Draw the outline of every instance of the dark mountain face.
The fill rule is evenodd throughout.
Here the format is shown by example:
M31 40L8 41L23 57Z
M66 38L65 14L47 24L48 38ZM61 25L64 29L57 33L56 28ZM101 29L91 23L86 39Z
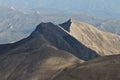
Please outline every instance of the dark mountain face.
M65 47L62 49L70 49L66 42L61 39L62 33L62 32L58 27L58 31L57 28L58 26L55 25L51 23L41 23L36 29L29 37L15 43L11 44L1 45L0 48L0 80L34 80L32 79L40 80L47 80L53 77L59 73L64 69L69 66L71 66L77 63L80 63L84 61L82 60L81 60L72 55L72 53L67 52L58 48ZM52 33L56 31L56 30L59 32L55 34ZM67 46L64 47L64 42ZM60 42L60 38L62 42ZM66 33L65 33L66 35L68 34ZM55 41L56 39L56 43ZM59 44L61 43L61 45Z
M75 56L84 60L88 60L99 56L97 53L90 49L85 46L81 43L71 36L65 31L60 27L51 23L41 23L41 24L37 26L36 30L34 31L33 32L30 36L31 37L35 37L41 35L39 34L43 35L46 40L47 41L54 46L62 50L68 51L69 52L74 54L72 55L76 55Z
M7 46L3 45L3 47L1 44L1 49L3 53L4 52L5 54L5 52L15 48L18 47L18 49L24 51L25 48L25 51L32 49L33 49L40 46L41 45L45 42L46 44L50 44L50 45L54 46L59 49L62 50L68 51L69 52L74 54L72 55L76 55L75 56L84 60L88 60L99 56L96 52L88 48L75 39L66 32L61 28L58 26L51 23L41 23L41 24L37 26L37 27L29 37L13 44L5 45ZM6 50L2 50L4 48L8 49Z

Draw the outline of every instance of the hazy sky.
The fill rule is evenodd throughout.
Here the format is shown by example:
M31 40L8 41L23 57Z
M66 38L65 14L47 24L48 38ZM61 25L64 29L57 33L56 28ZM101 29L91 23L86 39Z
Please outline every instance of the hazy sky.
M62 10L68 12L80 12L92 15L98 16L115 17L119 17L120 19L120 0L0 0L0 5L9 6L13 6L19 8L35 9L35 8L39 9L40 8L52 10L52 9L57 10Z

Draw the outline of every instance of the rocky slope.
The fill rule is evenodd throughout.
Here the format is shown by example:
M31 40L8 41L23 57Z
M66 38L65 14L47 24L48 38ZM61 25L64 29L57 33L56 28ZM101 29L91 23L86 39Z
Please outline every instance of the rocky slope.
M102 79L103 80L119 80L119 55L118 56L114 56L97 58L98 57L100 57L100 55L105 55L118 54L114 52L118 50L119 53L119 40L118 42L114 41L114 43L111 43L113 40L108 41L110 40L107 39L119 38L119 36L102 32L93 27L88 24L85 24L74 21L74 25L72 20L69 20L67 23L67 28L65 22L63 27L63 24L61 28L61 26L54 25L53 23L43 23L39 24L36 28L31 34L31 35L15 43L7 44L0 45L0 80L80 80L88 80L89 78L92 80ZM97 44L100 43L100 45L108 45L108 43L110 43L110 47L111 50L116 50L111 53L105 49L102 51L106 50L107 53L102 54L98 52L98 54L95 48L91 48L92 44L89 48L88 44L93 42L96 45L98 49L97 50L102 49L104 48L102 48ZM71 27L70 21L71 21L74 26ZM94 39L100 41L94 41ZM88 41L85 44L84 41ZM114 46L116 43L116 49ZM113 44L113 48L111 48L111 44L112 46ZM104 46L104 47L108 47L109 48L108 46ZM83 39L81 42L81 38ZM100 42L103 41L105 42ZM87 61L90 60L92 61Z
M41 23L41 24L37 26L36 30L32 32L32 34L27 38L12 44L1 45L0 48L1 51L5 53L8 52L9 52L9 50L13 49L20 46L21 47L23 47L23 43L25 46L25 44L29 45L28 44L31 46L30 44L32 44L32 48L31 49L36 46L35 43L40 43L39 42L39 40L42 40L39 38L44 38L45 41L61 50L63 50L67 51L71 53L77 57L83 59L83 60L87 60L98 57L100 56L94 51L88 48L78 41L68 33L60 27L51 23ZM28 42L35 39L37 41L33 41L29 43ZM27 47L25 48L29 48L31 47ZM40 46L38 44L36 45ZM6 48L6 50L3 49Z
M17 51L15 50L8 54L3 56L1 60L0 61L0 80L48 80L54 76L55 75L59 73L65 68L69 66L71 66L77 63L78 63L82 62L75 57L69 53L58 49L53 47L49 45L44 44L40 46L39 47L39 48L34 49L27 51L22 51L22 52L18 50Z
M89 61L82 64L77 64L76 66L74 65L75 66L71 68L67 68L60 73L60 74L53 78L55 79L52 80L119 80L120 78L120 71L119 66L120 68L120 61L119 63L120 59L120 55L113 56L113 55L111 56L103 57Z
M0 80L41 80L47 80L52 79L63 70L67 67L72 67L73 65L82 63L85 60L89 60L93 58L99 57L99 55L94 51L88 48L79 42L71 36L68 33L58 26L51 23L40 23L42 24L38 25L36 29L32 33L30 36L15 43L3 45L0 45Z
M84 61L82 60L81 60L72 55L72 53L67 52L67 50L65 51L59 48L57 47L59 46L54 46L53 43L54 42L55 44L54 38L56 41L56 45L59 45L57 44L57 40L58 38L58 43L60 42L61 43L61 45L65 43L68 46L61 46L69 49L69 45L64 41L61 38L62 38L62 34L59 33L61 32L64 34L68 35L68 34L61 31L61 29L56 29L58 27L51 23L41 23L36 29L29 37L22 40L18 42L11 44L1 45L0 48L0 80L37 80L48 80L53 77L59 73L65 68L69 66L71 66L77 63L80 63ZM48 40L45 34L50 34L48 37L54 41L53 42L49 40ZM53 34L52 33L53 30L55 32L56 30L58 31L57 35ZM60 40L59 42L59 38Z
M61 26L70 33L73 37L77 39L77 40L85 45L98 53L103 56L104 55L108 55L119 54L120 52L120 36L114 34L103 32L99 30L93 26L89 24L83 22L79 22L75 20L71 19L70 20L62 24L59 25Z

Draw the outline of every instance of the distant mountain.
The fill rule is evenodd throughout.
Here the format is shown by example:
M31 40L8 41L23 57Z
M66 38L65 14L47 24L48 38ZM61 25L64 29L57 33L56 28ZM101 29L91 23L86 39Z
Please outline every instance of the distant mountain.
M54 13L43 10L36 11L26 10L19 10L13 7L7 8L9 7L0 7L0 13L1 11L0 15L1 19L0 17L0 42L1 44L6 43L12 42L10 43L12 43L17 41L28 36L35 28L37 24L38 25L41 22L48 22L50 21L56 23L56 24L61 23L66 20L70 18L74 18L80 21L82 21L96 25L100 25L99 24L102 20L89 16L85 15L86 14L76 13L66 13L68 14L62 13L58 13L60 12Z
M102 23L100 23L102 24L98 26L98 28L104 31L114 33L120 35L120 20L108 20L106 21Z
M62 24L59 25L61 26L66 30L74 37L80 42L87 46L88 47L92 49L101 55L106 55L119 54L120 52L119 47L120 49L120 36L114 34L103 32L99 30L93 26L89 24L83 22L79 22L75 20L71 19L70 20Z
M70 18L73 18L79 21L85 22L91 24L104 31L111 32L117 34L119 34L120 31L119 24L120 23L119 20L106 20L100 19L93 17L90 16L82 13L76 12L77 13L72 12L72 13L67 12L69 13L66 13L62 12L64 13L54 12L55 11L51 12L43 9L38 8L37 10L30 10L22 9L18 9L12 6L8 7L10 8L6 7L0 6L0 13L1 11L0 15L1 19L0 17L0 42L1 44L6 43L10 43L10 42L12 43L17 41L28 36L35 28L35 25L39 24L41 22L49 22L50 19L51 21L52 22L56 24L61 23L66 20Z
M110 18L115 18L119 19L120 17L120 10L119 12L120 4L119 6L120 1L118 0L112 1L114 0L105 1L107 0L98 0L100 1L96 0L89 1L87 0L75 0L77 1L71 0L9 0L3 1L5 0L0 0L0 5L3 6L11 7L12 6L17 8L18 9L31 9L35 10L34 9L42 8L52 11L50 12L55 11L61 10L61 14L63 12L80 12L89 14L95 17ZM100 5L103 4L102 6Z

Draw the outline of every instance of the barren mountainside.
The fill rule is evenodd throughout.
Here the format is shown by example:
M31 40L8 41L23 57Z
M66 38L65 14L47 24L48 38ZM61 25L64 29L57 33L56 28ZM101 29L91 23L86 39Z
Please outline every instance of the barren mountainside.
M46 38L43 30L47 31L46 29L50 29L48 28L45 29L44 26L45 27L51 27L50 30L53 26L53 31L58 29L54 29L54 27L58 27L50 23L41 23L36 29L29 37L22 40L13 44L3 45L0 46L0 52L1 50L0 59L0 80L34 80L32 79L41 80L48 80L53 77L57 74L61 72L66 67L74 65L74 64L83 62L83 60L81 60L72 55L72 53L67 52L67 50L62 50L58 48L56 47L58 46L53 46L52 41L50 41L47 39ZM57 35L49 36L47 36L52 38L49 38L54 40L55 37L61 40L62 42L60 43L66 43L61 39L61 34L58 33ZM52 33L48 30L48 31L50 35ZM67 46L67 41L66 44ZM41 28L43 27L43 29ZM67 47L65 48L67 49ZM39 29L40 28L42 29ZM69 49L69 46L68 47Z
M119 63L120 59L120 55L113 56L113 55L111 56L103 57L89 61L82 64L78 64L75 66L74 64L74 67L65 69L58 75L56 77L55 76L53 80L120 80L120 68L119 70L120 66L120 61Z
M110 33L103 32L99 30L93 26L89 24L83 22L79 22L75 20L71 19L70 20L62 24L59 25L61 26L66 30L75 38L80 42L90 48L98 53L100 53L98 54L103 56L106 55L120 54L120 36Z
M119 74L120 70L119 69L120 66L119 61L119 55L115 54L120 54L119 51L120 45L119 47L120 42L120 38L118 35L110 34L112 33L107 33L100 31L92 26L86 23L75 21L77 20L70 20L60 25L54 25L54 24L50 22L46 23L42 23L37 26L35 30L31 33L31 35L17 42L9 44L1 44L0 47L0 80L89 80L118 80L120 79ZM111 55L113 56L103 57L105 55Z
M35 31L32 32L30 36L22 40L12 44L2 45L0 46L0 50L4 53L8 52L7 51L9 52L9 50L13 50L15 48L19 47L23 47L25 44L29 46L33 46L31 47L25 47L26 50L26 48L28 49L30 48L31 49L35 47L37 47L37 45L39 46L39 44L36 43L39 43L41 42L41 38L45 40L43 41L45 41L53 46L59 48L60 50L64 50L69 52L76 56L76 57L80 58L84 60L87 60L98 57L100 56L94 51L89 48L88 48L80 42L78 41L68 33L60 27L56 25L55 25L52 23L42 23L40 24L39 24L35 30ZM3 49L6 48L6 50ZM37 44L36 46L35 43Z

